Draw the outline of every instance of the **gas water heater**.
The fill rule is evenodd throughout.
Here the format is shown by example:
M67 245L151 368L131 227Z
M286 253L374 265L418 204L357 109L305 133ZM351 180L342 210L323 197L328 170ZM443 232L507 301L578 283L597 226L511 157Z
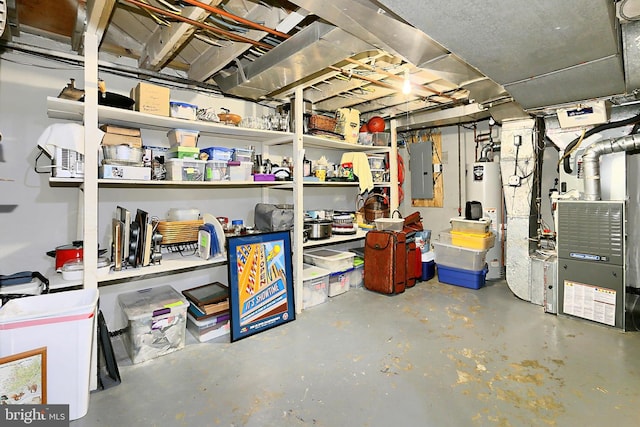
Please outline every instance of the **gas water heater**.
M504 235L504 217L503 213L504 207L502 185L500 170L500 164L497 162L476 162L467 166L466 196L468 201L477 201L481 202L483 210L483 216L491 219L491 230L496 236L494 247L489 249L486 256L488 267L487 279L499 279L504 277L504 253L503 249Z

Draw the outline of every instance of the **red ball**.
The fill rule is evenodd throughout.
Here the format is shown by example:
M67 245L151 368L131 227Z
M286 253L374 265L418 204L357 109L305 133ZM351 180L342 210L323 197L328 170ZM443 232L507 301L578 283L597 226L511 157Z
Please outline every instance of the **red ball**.
M378 116L374 116L368 121L367 125L370 132L383 132L385 129L385 122L383 118Z
M368 133L369 131L367 124L365 123L364 125L363 123L359 131L361 133Z

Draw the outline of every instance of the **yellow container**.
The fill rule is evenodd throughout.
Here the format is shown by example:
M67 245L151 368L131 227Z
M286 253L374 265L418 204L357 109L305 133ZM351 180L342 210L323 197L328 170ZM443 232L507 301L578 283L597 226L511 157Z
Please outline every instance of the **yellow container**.
M486 250L493 247L495 243L495 236L491 231L483 234L462 232L451 230L453 231L442 231L440 234L440 241L452 245L471 249Z

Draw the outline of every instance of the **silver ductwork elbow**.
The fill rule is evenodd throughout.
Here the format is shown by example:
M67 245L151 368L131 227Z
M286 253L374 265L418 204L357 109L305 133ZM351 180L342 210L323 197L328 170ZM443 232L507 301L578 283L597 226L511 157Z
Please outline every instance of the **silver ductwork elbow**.
M602 155L633 150L640 149L640 135L634 134L623 137L600 141L589 146L584 152L582 158L582 166L584 175L584 200L593 201L601 200L600 171L599 159Z

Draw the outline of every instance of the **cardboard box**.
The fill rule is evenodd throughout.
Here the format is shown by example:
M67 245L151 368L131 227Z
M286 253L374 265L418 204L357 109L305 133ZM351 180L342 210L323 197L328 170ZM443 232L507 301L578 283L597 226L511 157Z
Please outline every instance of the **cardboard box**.
M138 148L142 148L142 138L139 136L133 136L120 134L110 133L105 133L102 140L101 144L106 146L127 145L131 147Z
M108 179L131 180L151 180L151 168L142 166L132 166L110 165L106 164L99 167L99 178Z
M104 124L99 127L103 132L108 133L122 135L134 136L141 137L141 132L140 128L132 128L117 126L109 124Z
M135 110L141 112L163 116L170 116L170 89L160 86L142 82L140 82L136 87L131 90L130 97L135 100Z

